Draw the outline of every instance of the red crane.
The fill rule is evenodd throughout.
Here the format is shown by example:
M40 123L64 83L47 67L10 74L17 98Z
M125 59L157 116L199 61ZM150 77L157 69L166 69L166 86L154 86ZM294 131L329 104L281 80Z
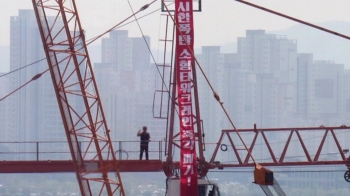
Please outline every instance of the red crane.
M84 30L82 29L74 0L69 1L61 0L54 1L32 0L47 60L63 122L79 185L82 195L100 195L104 194L111 195L117 193L125 195L119 172L118 162L115 156L98 91L85 41ZM192 22L187 20L187 14L194 12L188 3L192 4L192 0L178 0L175 5L178 9L175 13L175 25L177 44L183 46L182 51L177 51L179 55L175 61L174 72L172 82L169 135L167 149L167 160L163 165L164 173L171 178L174 169L180 169L182 175L188 173L188 163L192 164L196 178L192 178L188 181L181 181L181 187L186 187L187 183L192 186L197 184L197 178L203 178L210 169L230 167L248 167L255 166L255 182L261 185L271 185L275 183L264 179L272 173L260 165L306 165L329 164L346 164L349 170L349 158L345 157L337 140L335 139L342 160L326 162L318 159L328 131L336 138L332 127L320 128L309 128L317 130L325 130L325 134L316 156L312 159L299 133L303 128L277 129L273 131L291 131L289 139L286 144L282 155L278 161L276 157L268 143L264 132L272 129L237 130L230 119L234 130L223 130L213 156L210 161L206 161L203 153L204 149L203 135L198 100L198 93L195 64L197 63L193 51L193 43L187 41L193 37L192 32L182 28ZM187 113L182 109L187 104L183 102L183 81L180 75L182 67L179 62L183 56L180 55L186 50L186 59L188 63L186 69L192 80L187 81L193 89L194 112L189 114L192 118L190 131L181 127L180 133L175 133L174 129L175 111L177 105L180 112L180 119L183 127ZM255 140L259 133L263 135L273 161L271 164L256 164L251 153L254 147ZM307 158L307 162L284 162L284 157L293 133L297 135ZM225 134L228 137L239 164L221 164L216 162L215 157ZM247 154L244 160L240 156L237 149L230 138L229 133L234 132L238 134L251 131L256 134L255 138L249 148L241 139ZM174 145L184 150L192 142L198 150L198 155L190 158L183 155L188 152L182 152L180 162L174 162L172 155ZM108 177L109 171L116 171L116 181ZM219 96L211 86L217 101L223 106ZM54 13L55 17L51 18L47 17L46 13ZM92 187L99 186L98 192L92 192ZM349 181L349 171L343 176ZM78 144L83 141L89 144L82 146ZM179 26L180 22L184 22L184 26ZM249 162L250 157L255 163ZM346 126L341 129L348 129Z
M193 14L192 16L193 9L187 10L185 4L193 4L193 1L181 0L175 0L175 6L174 10L170 10L165 3L165 0L162 0L162 7L163 11L168 12L167 20L167 28L166 32L168 32L168 21L170 17L174 24L174 32L176 43L175 52L176 56L173 67L170 72L173 70L172 80L170 84L172 90L164 91L163 86L161 92L168 92L171 98L170 105L169 133L167 135L167 158L164 164L164 171L168 178L178 174L174 173L174 169L179 169L182 176L184 158L182 153L184 148L183 141L185 128L183 117L183 101L184 103L183 93L184 89L183 84L187 82L183 72L184 68L180 54L184 53L183 44L190 53L187 57L189 68L191 75L190 85L193 91L193 100L195 109L192 112L193 122L192 126L196 125L196 132L193 128L192 138L195 142L198 149L197 162L196 167L199 179L205 177L208 171L215 168L242 167L255 167L254 176L254 182L260 185L267 196L272 194L268 189L266 185L272 185L276 192L280 195L285 195L283 191L273 177L273 172L266 169L261 165L273 166L294 165L314 165L343 164L347 166L348 170L344 175L345 180L349 182L350 158L345 157L345 153L346 149L342 149L334 131L348 129L346 126L336 127L291 128L279 129L257 129L254 124L254 129L237 130L222 103L219 96L210 83L203 71L199 63L194 56L193 47L193 34L190 33L193 29ZM203 153L205 144L203 139L204 135L202 131L198 94L198 90L196 68L196 63L202 72L212 91L213 95L220 105L227 116L233 128L232 130L223 130L212 157L209 161L206 161ZM226 135L238 161L238 164L222 164L215 161L215 158L220 146L227 146L221 142ZM307 159L306 161L289 162L284 160L287 151L292 137L295 132ZM278 160L265 134L267 132L285 132L290 131L288 139L284 145L282 153ZM315 156L311 157L306 145L300 134L306 131L325 131L321 142L319 145ZM268 163L258 164L252 155L255 143L260 132L271 156L272 163ZM328 134L332 135L337 148L337 153L341 158L338 160L323 160L319 159L323 146ZM237 2L243 3L254 7L301 23L344 38L349 39L349 37L341 34L294 18L244 1L237 0ZM246 157L240 157L238 151L229 133L236 133L244 147L239 150L247 151ZM248 148L240 134L250 132L256 135ZM176 163L173 160L173 146L178 147L181 151L180 161ZM176 110L178 112L180 124L180 130L176 134L174 130L174 123ZM162 41L174 41L169 39L167 33ZM201 11L201 1L199 0L197 11ZM164 57L163 69L167 66ZM181 189L184 183L181 177ZM166 43L163 51L167 51ZM185 44L180 42L188 40ZM169 12L174 11L174 15ZM188 29L183 26L187 25ZM188 21L184 21L185 17Z
M196 72L196 64L202 69L199 63L195 57L193 48L194 44L193 23L193 0L175 0L174 17L170 14L170 10L164 2L162 2L163 11L167 11L171 19L174 23L175 40L170 40L176 43L175 50L175 57L172 79L170 115L169 136L167 139L167 159L164 165L164 169L165 173L170 181L175 174L174 172L173 151L173 145L179 147L180 151L180 160L177 168L180 172L180 177L178 180L181 195L198 195L198 187L202 187L198 183L199 179L204 179L209 169L213 168L210 163L205 160L204 153L204 144L200 113L197 81ZM244 142L240 134L236 129L231 119L229 119L243 145L248 155L254 161L255 167L255 182L260 185L274 185L272 172L268 170L256 163L250 151ZM174 132L175 111L178 111L180 125L180 129L178 133ZM221 101L220 103L220 98L211 85L204 73L205 78L208 82L211 89L213 90L214 96L221 105L227 115L227 113ZM198 12L201 8L201 1L198 1ZM179 194L171 191L175 188L173 188L170 192L170 196ZM168 187L175 186L175 183L170 182ZM166 34L164 41L169 41ZM192 111L192 101L195 108ZM270 173L272 178L266 178ZM198 148L198 156L196 153L196 148ZM191 93L193 87L193 97ZM284 191L279 188L280 192ZM166 52L166 44L164 50ZM216 191L213 190L212 195ZM196 131L193 127L196 126Z
M65 131L73 162L75 167L76 175L82 195L112 195L118 193L123 196L125 195L120 175L118 170L117 163L99 94L94 76L92 67L85 41L84 31L81 25L76 5L74 0L66 1L68 0L32 0L45 53L64 126ZM107 174L111 168L114 168L116 179L110 178ZM83 141L87 141L87 145L78 145ZM92 188L97 189L97 191L93 193ZM53 15L53 18L47 16L47 14Z

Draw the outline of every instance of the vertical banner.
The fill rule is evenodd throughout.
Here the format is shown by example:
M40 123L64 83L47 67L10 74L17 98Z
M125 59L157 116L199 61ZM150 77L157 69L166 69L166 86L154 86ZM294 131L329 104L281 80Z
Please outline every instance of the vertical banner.
M194 59L192 52L194 47L193 11L193 5L192 0L175 0L175 10L176 32L176 58L175 62L176 66L177 87L180 124L180 135L181 145L180 154L181 152L180 161L180 186L181 196L198 196L197 166L195 144L195 139L193 121L191 88L192 84L191 79L191 65Z

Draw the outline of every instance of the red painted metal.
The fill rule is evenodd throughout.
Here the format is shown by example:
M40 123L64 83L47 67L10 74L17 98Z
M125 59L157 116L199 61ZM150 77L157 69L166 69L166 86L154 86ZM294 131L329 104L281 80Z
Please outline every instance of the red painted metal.
M303 149L308 161L311 161L311 158L307 149L300 135L299 131L296 131L298 138L301 144Z
M192 0L175 0L175 23L176 29L175 33L176 37L175 41L176 43L175 48L175 62L174 67L177 67L176 71L177 85L177 96L180 137L180 195L187 196L198 195L198 185L197 172L198 174L197 166L196 139L194 127L194 123L198 123L199 121L195 122L192 102L193 102L191 86L192 86L191 75L194 67L194 31L193 7ZM181 28L181 25L185 25L185 28ZM200 154L204 152L199 149Z
M350 168L350 158L346 157L341 146L336 133L337 131L350 130L350 127L340 126L342 127L314 127L292 128L275 128L253 129L243 129L238 131L242 133L251 133L255 134L252 140L249 150L252 152L254 148L257 138L260 133L265 135L268 132L278 133L283 132L289 133L288 140L285 141L283 151L279 160L277 157L273 158L274 154L270 143L266 135L264 139L266 146L270 144L271 150L271 160L263 162L259 162L259 165L266 166L301 166L324 165L344 165ZM249 154L246 155L244 163L239 155L238 150L233 141L230 134L234 134L235 130L223 130L217 143L210 161L207 165L204 165L208 170L217 168L221 169L226 168L255 167L255 163L249 162ZM73 162L68 160L57 160L53 161L0 161L0 173L31 173L60 172L74 172ZM179 162L171 162L171 166L167 161L163 162L161 159L157 160L146 161L126 160L119 160L118 164L121 172L139 172L162 171L171 173L171 170L175 169L179 169ZM231 146L236 149L233 154L237 157L238 163L230 164L218 163L215 159L217 155L225 137L228 137ZM296 133L298 141L299 141L305 155L306 159L305 161L285 161L284 158L290 144L293 133ZM323 133L321 141L317 148L316 152L317 158L312 159L308 148L305 142L300 135L303 132L309 132L312 131ZM341 156L338 160L334 159L330 160L320 160L319 157L325 141L327 139L333 139ZM112 171L115 170L109 166L107 170ZM44 152L33 152L36 153L46 153ZM156 152L161 154L163 152ZM97 164L89 162L91 164Z
M226 133L228 136L230 143L232 147L239 162L239 164L242 164L242 162L237 149L232 139L229 135L230 134Z
M346 160L345 154L343 153L343 149L342 149L338 140L335 134L333 129L331 129L331 132L337 146L339 153L340 151L340 155L341 155L343 160Z
M283 152L280 158L279 162L283 162L284 158L286 153L292 137L294 130L291 131L286 144L284 148Z
M242 129L237 132L244 133L248 133L250 132L255 134L253 139L249 148L250 152L254 151L255 142L260 132L264 140L267 148L271 157L271 160L264 162L259 162L260 165L265 166L296 166L319 165L330 165L341 164L349 166L350 164L350 159L345 157L345 155L335 132L345 130L350 130L350 127L343 126L337 127L326 127L323 126L319 127L312 127L290 128L275 128L253 129ZM252 167L255 165L253 163L249 163L249 155L247 155L243 163L239 154L230 134L235 132L235 130L222 130L222 133L214 151L212 158L210 160L210 165L216 168L235 167ZM231 146L238 163L232 164L217 164L215 160L218 153L220 147L223 143L224 136L226 136ZM264 133L271 132L276 133L280 132L284 132L289 133L288 139L284 143L282 152L278 160L275 155L268 139ZM290 149L291 138L295 132L298 140L306 157L306 161L285 161L286 152ZM309 132L312 131L320 133L324 133L321 141L317 147L315 155L313 159L311 158L310 151L301 136L299 132ZM326 139L334 141L338 150L337 154L340 155L340 158L331 160L320 160L321 151L325 143Z
M267 146L270 154L274 162L276 162L276 159L271 147L266 137L264 132L262 132L262 135Z
M198 175L202 177L206 176L208 170L207 166L208 162L205 161L204 152L205 147L202 128L201 124L201 120L199 102L198 89L196 71L194 60L191 65L192 78L191 82L191 86L193 91L194 103L195 110L193 116L193 124L196 128L194 135L196 143L196 147L198 150L198 157L197 161L199 162L197 170L198 170ZM172 157L174 149L173 148L174 146L180 149L179 139L180 141L180 132L175 133L174 128L174 121L175 117L176 109L179 106L176 86L178 81L176 79L176 65L174 67L172 78L171 92L170 113L169 137L167 139L167 152L166 152L168 156L164 167L164 171L168 177L172 175L173 167L174 169L173 157ZM171 18L174 23L175 20L174 16L168 12L168 14ZM167 9L168 8L163 0L162 1L162 6ZM178 28L175 24L175 29ZM194 53L191 50L190 53Z
M90 188L92 183L97 185L93 187L100 187L99 194L103 194L112 195L118 192L122 195L125 195L120 176L117 167L117 163L110 137L95 79L85 40L84 31L82 28L74 0L32 0L33 5L49 68L61 115L64 126L67 139L75 169L81 193L84 196L93 194ZM109 167L114 167L116 172L116 180L108 177ZM89 167L89 161L94 161L98 162L98 167ZM88 145L82 146L78 145L82 141L88 141ZM47 17L46 12L53 16L53 18ZM96 179L96 172L102 174ZM78 107L77 103L82 103Z
M101 192L111 195L118 189L121 195L125 195L121 181L119 171L126 172L136 172L169 171L169 169L179 169L179 162L173 162L172 157L173 145L181 147L175 140L180 134L174 134L173 126L176 102L177 98L175 96L176 88L172 88L172 97L168 151L167 163L160 160L143 161L129 160L118 161L118 167L104 115L85 42L84 33L81 27L74 0L67 1L59 0L54 1L32 0L34 7L50 70L68 141L73 160L47 161L0 161L0 173L30 173L63 172L76 172L82 195L91 195L90 185L91 181L102 182ZM255 167L255 163L249 163L250 154L253 150L260 131L272 160L272 162L258 163L263 166L293 166L345 164L350 169L350 158L346 158L334 131L342 129L350 129L346 127L277 128L265 129L223 130L210 162L206 164L203 153L204 145L200 123L200 117L196 76L194 63L192 63L194 96L196 112L194 121L197 125L196 140L198 144L199 160L203 172L198 175L205 176L208 169L231 167ZM234 132L242 133L251 132L255 134L244 161L239 155L237 147L229 134ZM237 164L217 164L215 158L225 136L227 136L238 162ZM278 160L264 132L280 132L289 131L289 136L284 146L281 156ZM318 147L314 159L312 159L305 143L300 134L303 131L325 131L321 142ZM308 161L288 162L284 159L294 133L295 132ZM319 159L324 144L330 132L341 156L341 160L324 161ZM349 39L349 37L281 14L243 1L238 1L302 23L339 36ZM68 97L73 95L80 97L87 111L80 113L70 104ZM52 21L48 22L45 14L46 10L57 12L56 18ZM116 172L117 182L108 178L108 172ZM77 144L86 138L90 143L83 148ZM78 83L68 83L72 77L78 77ZM64 31L67 39L56 41ZM93 178L88 175L102 173L101 178ZM93 147L95 153L93 157L88 158ZM176 76L174 72L173 86L176 85ZM81 90L68 90L76 87ZM65 4L74 5L66 8ZM111 185L117 185L113 189ZM160 92L165 92L163 88Z
M256 140L258 136L258 134L255 134L251 147L250 146L249 150L251 153L256 142ZM250 156L249 153L247 153L244 163L247 164L249 160Z
M74 164L72 160L51 160L53 161L47 160L49 161L0 161L0 173L46 173L67 172L76 172ZM163 162L159 160L140 161L138 160L119 160L118 163L118 170L121 172L163 172ZM90 167L98 167L99 161L88 161L90 162L84 162ZM114 168L112 163L110 161L103 164L110 166L108 168L108 172L116 172L115 168ZM98 171L94 169L90 171L93 173L101 173Z
M337 161L320 161L310 162L306 161L290 162L282 162L278 163L270 162L266 162L260 163L259 161L259 165L272 167L279 166L277 167L288 166L313 166L318 165L316 166L327 165L345 165L349 163L349 161L344 160L341 160ZM253 163L249 163L245 164L221 164L213 168L221 168L219 169L228 168L251 167L255 167L255 164Z
M69 172L75 172L74 162L70 160L56 160L52 161L0 161L0 173L46 173ZM164 164L167 164L159 160L140 161L138 160L118 160L118 168L119 172L164 172ZM306 161L302 162L289 162L277 163L271 162L259 163L259 165L272 167L275 166L312 166L319 165L317 166L326 165L346 165L350 163L349 159L346 161L340 160L338 161L324 161L310 162ZM241 164L219 164L221 165L212 164L208 165L208 169L213 169L217 168L221 169L228 168L238 168L255 167L254 163L243 163ZM179 162L173 162L173 169L179 169ZM115 172L115 169L112 167L108 167L108 172ZM93 161L88 164L93 165L98 165L98 162ZM98 171L94 170L90 173L98 173Z

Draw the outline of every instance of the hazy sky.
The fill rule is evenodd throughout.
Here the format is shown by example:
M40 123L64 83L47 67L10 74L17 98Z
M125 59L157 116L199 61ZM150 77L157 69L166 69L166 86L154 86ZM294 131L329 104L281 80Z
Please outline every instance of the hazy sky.
M237 36L245 36L245 29L254 29L277 30L289 27L296 23L288 20L256 9L232 0L203 0L202 4L203 12L195 14L195 41L196 45L219 45L228 42L235 42ZM339 21L350 21L350 14L349 10L350 4L350 0L335 0L331 1L327 0L250 0L248 1L313 23L338 20ZM88 38L98 35L132 14L127 0L76 0L83 28L87 31ZM10 16L14 16L18 14L18 9L32 9L32 0L14 0L6 1L2 0L0 3L0 45L9 45L9 34ZM159 28L164 26L164 20L160 20L160 12L157 12L139 21L144 34L152 36L152 48L157 49L157 39L159 32L164 33ZM142 36L135 22L131 24L121 29L130 29L130 36ZM135 11L145 4L149 3L153 0L130 0L131 5ZM161 1L159 0L139 16L160 8Z
M275 31L287 28L297 23L232 0L202 0L202 7L203 11L195 14L195 48L199 48L204 45L222 45L228 42L236 42L238 36L245 36L246 29L263 29L269 31ZM350 0L335 0L331 1L327 0L250 0L248 1L270 9L313 23L317 23L329 21L345 21L350 22L350 13L348 9L350 6ZM76 0L80 18L83 26L87 33L87 39L94 37L104 32L120 22L132 14L127 0ZM10 16L18 16L18 9L32 9L32 0L0 0L0 46L9 46ZM154 50L163 50L163 45L158 43L158 39L164 37L165 17L161 17L161 12L158 11L139 20L140 25L144 34L151 36L151 48ZM136 23L135 22L121 28L129 30L129 36L134 37L139 37L142 35ZM0 71L9 71L8 53L0 54ZM152 0L129 0L134 10L137 11L144 5L152 2ZM158 0L146 10L137 15L139 17L156 10L160 8L161 0ZM288 39L296 39L289 34ZM91 59L95 62L99 62L99 59ZM99 39L92 44L100 43ZM160 57L163 54L153 54Z

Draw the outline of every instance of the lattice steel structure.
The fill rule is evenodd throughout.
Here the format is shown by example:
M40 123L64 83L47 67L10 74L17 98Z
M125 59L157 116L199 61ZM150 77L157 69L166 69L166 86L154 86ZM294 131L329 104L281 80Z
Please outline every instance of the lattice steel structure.
M85 41L84 32L81 25L78 14L76 4L74 0L32 0L49 68L53 83L69 146L75 168L77 178L82 195L115 195L113 194L125 195L120 175L117 167L117 163L102 106ZM116 172L116 179L109 178L108 173L112 167ZM88 145L79 145L81 141L88 141Z

